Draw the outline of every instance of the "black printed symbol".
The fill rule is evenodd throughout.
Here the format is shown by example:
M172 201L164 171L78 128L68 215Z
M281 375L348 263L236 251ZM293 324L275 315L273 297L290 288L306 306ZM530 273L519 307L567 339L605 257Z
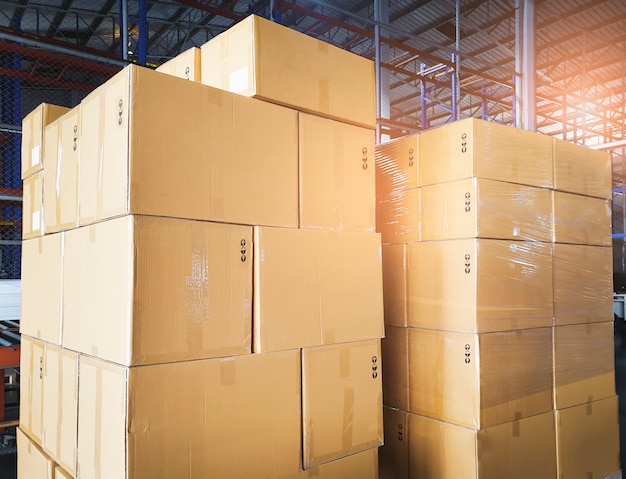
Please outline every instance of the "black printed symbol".
M468 212L471 210L471 196L470 192L466 192L465 195L465 211Z
M470 344L465 344L465 363L468 364L471 362L471 348Z
M466 254L465 257L465 273L468 274L471 272L471 256L468 254Z
M461 151L462 153L466 153L467 151L467 134L465 133L464 132L461 136L461 141L462 139L461 146Z

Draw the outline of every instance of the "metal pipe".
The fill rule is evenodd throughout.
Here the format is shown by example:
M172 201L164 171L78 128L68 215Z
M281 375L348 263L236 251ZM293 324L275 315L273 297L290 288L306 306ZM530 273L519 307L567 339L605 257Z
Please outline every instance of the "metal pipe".
M381 132L379 120L382 118L381 110L382 112L381 93L381 52L380 29L380 0L374 0L374 9L375 23L374 27L375 45L375 84L376 106L376 136L375 138L376 144L379 144L381 139Z
M147 0L139 0L138 11L138 43L137 47L138 55L138 61L139 65L145 66L147 61L148 37L147 9Z
M455 72L454 70L455 84L454 86L455 90L454 95L456 100L453 106L455 120L460 119L460 63L460 38L461 34L460 25L460 0L456 0L455 5L455 35L456 39L455 44L456 51L454 56L455 62Z
M522 128L522 113L524 109L524 105L522 103L522 59L523 54L522 43L523 32L522 31L522 9L521 0L515 0L515 62L514 85L514 109L515 111L514 126L518 128Z
M128 50L129 46L128 27L128 4L127 0L120 0L120 45L121 58L126 62L128 61Z
M536 102L535 79L536 72L535 59L535 9L534 0L523 0L523 6L522 19L523 23L522 56L523 88L523 95L522 102L524 107L522 111L522 127L529 131L536 131Z

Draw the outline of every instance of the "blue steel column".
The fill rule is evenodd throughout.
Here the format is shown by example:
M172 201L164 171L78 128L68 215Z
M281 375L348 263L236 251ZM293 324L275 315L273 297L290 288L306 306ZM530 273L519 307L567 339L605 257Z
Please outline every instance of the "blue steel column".
M138 57L138 63L143 66L145 66L147 62L148 29L147 20L147 0L139 0L138 15L138 24L139 34L137 47Z
M421 114L421 125L423 130L429 129L429 121L427 117L426 87L424 75L424 72L426 68L426 65L422 63L420 66L421 75L420 92Z
M459 80L458 76L458 72L455 68L451 76L451 120L454 121L458 120L458 113L457 109L458 101L458 84ZM456 54L453 53L451 57L452 62L456 64Z
M128 39L129 41L128 32L128 9L127 0L119 0L120 20L120 56L124 61L128 61Z

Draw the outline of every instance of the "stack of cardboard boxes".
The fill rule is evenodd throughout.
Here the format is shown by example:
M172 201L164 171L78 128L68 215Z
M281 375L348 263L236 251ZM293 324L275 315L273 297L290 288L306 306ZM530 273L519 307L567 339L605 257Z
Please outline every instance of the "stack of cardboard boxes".
M610 165L608 156L537 134L471 119L386 143L377 148L377 228L382 232L386 337L383 341L385 424L385 445L381 451L381 470L390 477L440 479L463 477L512 479L574 477L566 471L585 470L599 478L618 470L617 411L613 379L611 311L611 250L605 246L561 246L569 234L568 243L586 243L586 236L611 244L607 201L582 195L610 195ZM563 407L576 405L604 420L567 421ZM563 193L567 180L592 185L579 196ZM604 452L590 455L585 443L593 439ZM567 323L586 323L567 330ZM606 403L593 401L606 397Z
M25 119L25 136L42 148L39 191L25 198L25 218L43 214L39 230L25 222L23 254L22 381L18 476L23 477L59 477L98 478L176 477L375 478L377 473L377 448L382 442L382 400L380 339L383 335L382 265L380 235L375 232L373 63L257 17L250 17L199 49L191 49L156 71L130 65L84 99L80 105L54 120L46 104ZM250 91L213 81L204 70L250 85ZM295 67L285 60L296 54L308 59ZM24 161L37 149L26 142ZM36 120L39 131L27 126Z

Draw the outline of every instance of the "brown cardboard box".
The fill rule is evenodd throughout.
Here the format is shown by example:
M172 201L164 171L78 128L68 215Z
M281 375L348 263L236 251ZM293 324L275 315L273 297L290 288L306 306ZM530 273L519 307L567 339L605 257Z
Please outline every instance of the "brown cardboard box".
M409 326L452 331L473 332L501 331L548 326L552 325L553 311L551 245L543 243L481 239L465 239L417 243L407 245L408 263L408 322Z
M244 20L202 45L202 82L208 85L244 95L258 98L294 108L298 110L373 129L376 123L375 102L374 62L260 17L251 15Z
M354 453L383 445L382 397L380 339L302 349L302 393L303 465L305 469Z
M201 56L200 48L192 47L178 55L156 68L156 71L159 72L200 83L201 81Z
M43 182L43 200L45 231L47 233L78 227L78 171L81 129L80 131L80 104L53 122L45 128L45 152L44 159L46 166Z
M294 350L260 355L250 355L135 367L124 367L86 356L80 357L80 370L78 426L78 477L86 479L103 478L129 479L151 477L202 477L231 478L288 477L300 471L302 457L301 436L300 351Z
M384 312L385 325L407 327L407 267L406 250L407 246L404 244L388 244L382 246L383 288Z
M19 426L22 432L26 433L34 442L40 445L43 431L43 376L44 342L22 335L21 340L20 363L20 397Z
M422 187L421 194L420 218L421 224L421 241L474 237L517 240L531 240L548 242L552 241L552 199L550 190L540 188L479 178L472 178Z
M554 170L554 186L556 190L563 191L606 199L611 199L612 184L611 157L608 152L594 150L583 146L553 138Z
M17 455L17 479L53 479L54 475L54 462L19 428L16 429L18 454Z
M382 242L387 244L398 243L408 243L420 241L421 237L420 207L421 201L421 188L400 190L384 195L377 196L376 225L376 230L381 233Z
M377 195L384 195L401 190L416 188L420 186L419 171L419 146L420 134L412 134L407 136L389 141L376 146L376 189Z
M465 178L477 177L548 188L553 187L552 137L477 119L470 118L452 123L421 133L420 144L421 185L428 185Z
M554 409L561 409L614 396L615 392L614 341L613 323L611 322L574 325L554 326Z
M554 321L556 325L609 321L613 318L612 301L613 282L612 275L612 249L607 247L559 244L553 244L553 255Z
M353 479L378 479L378 448L372 448L372 449L340 458L334 461L328 462L307 470L299 472L292 476L285 477L284 479Z
M375 228L375 206L374 133L370 130L307 114L299 113L299 170L300 228L320 228L341 231L366 231L373 232Z
M560 479L570 479L603 478L616 472L620 469L619 425L618 404L617 396L555 411L558 475Z
M547 413L476 431L459 426L409 413L409 466L411 479L554 479L557 475L553 412Z
M402 410L390 408L386 406L383 408L384 430L384 444L379 450L380 479L409 479L409 440L408 413Z
M69 473L59 466L55 467L54 475L54 479L73 479L73 476Z
M409 411L478 430L547 412L552 410L552 328L533 329L481 334L460 333L414 329L409 329Z
M129 213L208 220L254 225L259 224L298 227L298 140L297 112L261 101L247 98L136 66L130 65L85 98L81 104L81 138L79 184L79 212L81 225ZM276 141L276 132L280 132L280 141Z
M611 208L610 201L601 199L566 193L553 191L554 234L552 242L561 243L584 244L590 245L607 246L612 246L611 227Z
M382 353L384 360L383 388L384 404L387 406L401 409L407 411L409 407L409 328L386 326L385 337L382 341Z
M20 332L31 337L41 339L54 344L61 344L62 280L64 233L57 233L23 241L22 246L21 310L20 315Z
M254 234L254 266L253 347L254 353L378 338L384 335L381 244L379 234L363 232L334 232L325 230L255 227Z
M23 180L23 191L22 238L27 239L37 237L44 234L43 199L43 172L40 171Z
M63 107L50 104L42 103L25 116L22 122L22 136L21 155L22 161L21 174L21 178L25 179L43 168L43 151L44 143L43 136L45 127L70 109Z
M252 277L252 228L243 226L144 216L126 216L66 232L64 264L64 296L63 347L125 365L151 364L249 353L251 349Z
M45 347L43 369L44 373L43 384L43 402L44 406L43 420L42 449L59 464L73 475L76 471L78 400L78 353L47 343Z

